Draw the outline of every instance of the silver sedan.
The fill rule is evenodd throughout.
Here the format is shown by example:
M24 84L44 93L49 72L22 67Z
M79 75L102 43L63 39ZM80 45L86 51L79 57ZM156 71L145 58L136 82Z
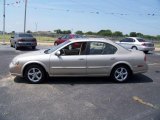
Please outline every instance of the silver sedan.
M140 73L144 73L147 71L148 67L146 63L146 57L144 53L140 51L128 50L113 42L109 40L98 38L85 38L81 39L73 39L65 42L57 46L53 46L52 48L46 50L42 50L28 53L20 55L14 58L10 64L10 74L23 77L32 83L39 83L45 80L47 76L51 77L58 76L58 77L65 76L72 76L70 77L76 76L80 77L81 76L111 76L109 77L118 82L123 82L127 80L132 74Z

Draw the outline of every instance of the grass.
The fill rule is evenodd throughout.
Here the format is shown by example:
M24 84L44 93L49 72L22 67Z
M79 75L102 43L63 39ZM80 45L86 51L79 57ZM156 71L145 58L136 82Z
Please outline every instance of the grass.
M156 43L155 46L156 48L160 48L160 42L158 43Z

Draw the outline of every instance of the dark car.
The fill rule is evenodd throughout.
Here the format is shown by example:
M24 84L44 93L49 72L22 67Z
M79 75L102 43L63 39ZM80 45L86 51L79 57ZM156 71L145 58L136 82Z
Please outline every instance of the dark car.
M69 35L65 35L63 36L58 38L54 43L54 45L58 45L70 39L77 38L84 38L84 36L76 34L67 34Z
M16 33L12 35L10 40L10 44L12 48L13 46L16 50L21 47L32 47L30 48L35 49L37 45L37 41L36 38L34 38L32 34L28 33Z

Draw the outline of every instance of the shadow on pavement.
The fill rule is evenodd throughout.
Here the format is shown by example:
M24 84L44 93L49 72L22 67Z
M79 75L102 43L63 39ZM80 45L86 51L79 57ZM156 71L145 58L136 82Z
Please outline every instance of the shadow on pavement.
M30 48L31 47L21 47L17 50L20 51L37 51L41 49L36 49L38 48L34 49Z
M79 84L124 84L139 83L149 83L154 81L150 78L142 74L136 74L138 75L133 75L127 82L121 83L117 83L113 81L108 77L55 77L49 78L42 84L68 84L72 85ZM30 83L27 81L23 78L19 77L15 77L14 81L17 83Z

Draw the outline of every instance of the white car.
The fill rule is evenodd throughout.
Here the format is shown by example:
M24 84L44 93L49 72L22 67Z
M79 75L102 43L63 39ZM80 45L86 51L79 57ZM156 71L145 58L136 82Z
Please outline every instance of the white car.
M115 42L122 46L126 48L127 49L133 49L143 51L146 53L148 53L150 51L154 51L155 50L154 43L150 42L148 42L145 40L141 38L135 37L128 37L118 42Z

